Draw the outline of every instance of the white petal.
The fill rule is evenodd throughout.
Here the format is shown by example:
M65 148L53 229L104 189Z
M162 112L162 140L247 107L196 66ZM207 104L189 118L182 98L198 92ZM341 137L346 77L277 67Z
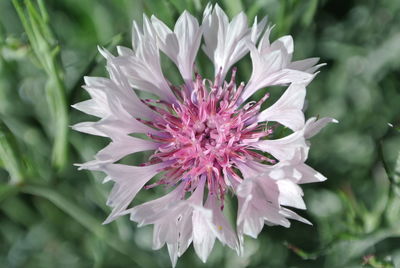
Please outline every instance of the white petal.
M303 152L308 152L309 148L305 140L304 135L302 130L300 130L283 138L274 140L261 140L250 145L253 147L261 150L271 154L280 161L293 159L298 152L298 150L305 151Z
M196 18L186 11L184 11L177 21L173 32L162 22L154 16L152 17L152 21L154 28L157 33L160 48L177 66L184 80L188 83L188 81L192 82L193 70L194 61L201 42L202 30L200 27Z
M104 106L98 105L96 101L96 100L91 99L72 105L70 105L74 108L83 112L87 114L92 115L99 117L102 117L107 116L107 111L105 111Z
M196 253L204 263L205 263L213 247L215 240L216 236L216 232L215 227L212 222L212 212L213 211L199 207L194 209L192 217L193 225L193 242L194 248Z
M269 48L271 44L270 43L269 39L270 35L271 32L274 27L275 26L268 26L263 35L260 41L259 40L258 48L259 52L264 51Z
M242 197L238 198L239 202L239 207L238 209L240 214L238 216L238 232L245 234L254 238L256 238L261 231L264 225L264 221L263 217L256 214L261 214L255 209L251 207L251 202L253 202L253 195L249 195L245 198Z
M172 102L176 102L176 98L173 94L162 72L159 59L159 54L153 44L141 44L140 51L141 56L120 56L114 59L115 64L119 65L123 73L128 79L130 86L131 86L137 89L149 92L158 96L164 100Z
M143 15L143 34L145 38L145 39L154 44L155 43L157 39L157 35L153 26L148 17L144 14Z
M306 183L321 182L326 180L327 178L320 173L315 170L309 166L303 163L298 165L294 168L301 174L301 178L296 182L300 184Z
M251 29L248 27L247 20L247 16L242 12L235 16L230 23L227 16L221 8L216 4L212 12L209 6L205 9L202 26L204 30L203 34L205 42L203 49L208 56L214 63L214 70L216 76L221 69L221 77L222 81L231 66L248 53L247 42L255 42L255 41L265 25L265 20Z
M264 224L273 225L277 224L285 227L289 227L290 223L287 218L299 220L308 223L308 221L302 218L293 212L281 206L286 205L293 206L299 208L306 208L302 199L302 191L295 183L288 179L280 180L272 179L269 175L270 171L256 177L247 178L240 184L237 190L237 194L239 203L237 223L239 240L243 241L243 234L256 238L261 231Z
M170 59L174 61L177 66L178 64L178 59L177 59L179 51L179 45L178 40L175 33L169 29L169 27L164 24L161 20L154 16L152 16L151 19L154 28L157 34L159 47Z
M71 127L75 130L86 133L99 136L114 138L133 133L156 133L155 130L145 125L133 118L128 119L122 117L118 119L111 117L106 118L96 122L85 122L79 123Z
M308 119L306 123L305 132L305 137L308 139L314 136L315 135L324 127L329 123L338 123L338 121L336 119L332 118L326 118L328 117L322 118L317 120L317 118L313 117L309 119Z
M86 84L83 88L89 93L93 100L91 100L73 105L73 107L93 115L104 118L110 115L114 112L120 112L117 110L111 110L111 103L117 102L123 109L125 111L132 116L144 118L152 120L156 120L159 116L147 106L140 101L136 94L130 86L125 76L121 72L118 67L112 64L108 64L108 69L111 79L92 77L84 77Z
M283 44L286 50L289 55L293 54L294 50L294 45L292 36L288 35L284 36L283 36L276 40L271 46L272 48L274 47L274 43L278 44L279 43Z
M128 136L120 136L116 135L118 136L113 137L114 141L97 153L94 160L86 162L82 164L74 164L80 167L79 170L84 169L89 169L103 165L113 163L130 154L142 151L153 150L157 149L160 146L157 143Z
M284 68L284 61L285 59L279 51L275 51L262 58L257 50L253 47L251 50L251 55L253 67L253 71L249 81L244 90L244 91L239 100L239 103L243 103L245 101L256 92L260 89L264 88L268 86L279 85L283 85L291 83L303 83L307 85L315 76L306 72Z
M296 184L291 181L292 180L278 180L277 183L279 191L279 202L280 204L285 206L289 206L301 209L306 209L305 203L304 202L302 198L303 194L303 193L300 187Z
M108 135L103 133L104 132L100 131L94 127L92 126L96 123L94 122L81 122L70 127L74 130L85 133L98 136L107 137L108 137Z
M238 217L237 220L238 232L246 234L252 237L256 238L262 229L265 221L275 224L279 224L284 226L288 226L288 221L283 216L279 214L279 199L278 201L279 191L276 182L265 175L250 179L245 179L239 186L237 192L239 203Z
M216 234L218 239L223 243L221 244L226 244L233 249L235 249L239 254L239 245L237 237L234 231L231 226L222 212L220 208L220 203L215 195L209 195L204 208L211 209L212 213L212 220L216 230Z
M185 81L192 81L193 71L193 65L200 45L202 34L202 30L199 26L197 19L190 14L186 11L184 11L178 20L175 26L174 31L179 44L178 67Z
M202 175L200 181L197 186L196 190L192 194L188 200L188 202L198 206L202 206L203 205L204 189L206 178L204 175Z
M306 93L305 84L291 84L285 92L278 101L268 108L260 113L257 117L257 122L268 121L275 121L280 123L286 126L295 131L299 130L303 128L305 123L303 111L302 110L304 103Z
M191 208L183 201L179 201L172 204L166 204L164 211L159 211L156 215L150 216L151 215L146 216L146 222L154 220L153 245L153 249L160 249L166 242L168 246L172 244L177 244L178 248L177 251L177 255L179 258L182 247L187 245L182 245L182 231L186 226L182 225L182 220L185 219L190 218ZM191 238L191 221L189 221L190 240ZM145 216L145 210L142 211L143 216ZM191 240L184 242L190 244Z
M302 60L291 62L288 67L288 68L306 72L311 73L313 73L321 67L325 65L326 64L321 64L317 65L319 58L315 58L310 58Z
M158 148L160 144L147 140L145 140L129 136L122 136L115 139L106 147L97 153L96 158L97 159L102 161L106 161L115 162L128 155L131 154L142 151L154 150Z
M177 101L169 86L167 81L164 76L161 69L159 52L156 38L157 34L155 29L146 16L144 16L144 21L143 32L138 28L136 23L134 23L133 38L133 47L134 53L127 55L121 55L110 60L111 62L120 67L122 72L128 79L130 86L138 89L147 91L157 95L161 98L174 104Z
M244 163L239 161L235 161L236 166L240 171L245 179L255 177L270 170L272 166L262 164L258 162L250 160Z
M178 256L178 243L168 243L167 245L170 258L171 262L173 268L175 268L177 262Z
M300 216L296 213L288 209L284 208L281 208L283 209L279 212L287 218L293 219L304 223L307 224L312 225L312 223L306 219Z
M254 43L256 43L260 35L264 29L266 25L267 21L267 17L264 17L258 24L258 19L256 15L251 31L251 41Z
M130 88L129 82L125 75L122 72L119 67L109 63L108 69L110 76L116 86L107 90L108 96L109 97L119 98L118 99L124 109L132 116L154 120L159 116L146 105L142 102L131 87Z
M182 256L192 242L193 238L193 224L191 214L192 216L192 207L191 209L187 208L187 210L181 213L181 219L178 224L179 236L179 240L178 238L179 244L179 249L178 256Z
M90 169L102 171L106 173L115 183L107 201L107 205L113 208L112 212L103 224L109 223L124 213L124 212L139 191L152 177L158 173L161 168L166 165L162 163L155 165L140 167L117 164L108 164L95 167L90 167Z
M182 192L184 184L181 184L174 189L174 190L160 198L144 203L140 205L136 206L129 210L130 215L130 219L137 222L140 226L154 223L161 219L166 215L170 213L169 211L171 207L175 206L177 201L178 201L182 198L183 194Z
M317 62L314 58L292 63L292 56L294 49L293 40L291 36L283 36L271 44L269 41L269 36L272 28L269 27L261 40L257 49L253 43L249 42L246 44L249 48L252 61L252 74L248 83L238 103L242 103L245 101L252 95L260 89L268 86L277 85L282 85L290 83L308 83L314 78L315 74L312 73L323 65L313 66Z
M193 233L195 228L199 228L193 220L192 213L194 209L203 208L203 201L205 181L205 177L203 175L196 189L189 199L183 203L186 209L180 209L180 211L185 211L181 213L181 218L178 224L179 226L179 251L178 256L180 256L186 251L193 239ZM187 207L190 206L190 209Z

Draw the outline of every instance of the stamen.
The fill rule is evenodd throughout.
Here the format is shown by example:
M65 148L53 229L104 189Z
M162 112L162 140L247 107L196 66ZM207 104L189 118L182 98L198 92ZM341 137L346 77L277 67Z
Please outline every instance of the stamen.
M237 172L236 163L245 162L249 160L274 164L276 161L255 151L250 145L257 140L267 137L273 132L273 128L266 129L266 125L257 123L255 117L258 113L263 102L270 96L267 92L258 102L249 102L239 109L236 103L243 91L245 84L241 83L237 88L235 82L237 70L233 67L230 81L222 83L221 79L222 67L215 78L214 82L204 79L196 73L190 91L185 84L179 90L180 102L172 104L166 102L147 99L142 102L162 116L163 120L155 122L139 120L145 124L160 130L160 134L147 134L151 139L162 144L150 159L150 163L157 161L169 161L170 165L161 170L166 174L157 182L145 187L149 189L159 185L172 185L182 181L185 191L192 191L197 187L199 178L203 176L206 180L209 192L218 196L221 202L221 209L223 209L224 197L228 188L241 182L241 178ZM172 88L174 92L178 92L178 88ZM159 106L156 104L163 104L165 109Z

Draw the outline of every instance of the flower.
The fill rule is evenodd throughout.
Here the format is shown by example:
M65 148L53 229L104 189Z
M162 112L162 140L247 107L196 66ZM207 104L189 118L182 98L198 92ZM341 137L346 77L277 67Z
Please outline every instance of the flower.
M302 198L303 194L299 184L322 181L327 178L305 164L310 145L308 140L329 122L337 122L330 118L304 120L303 108L307 85L311 82L321 64L317 65L318 57L292 62L293 44L292 36L284 36L270 44L269 37L272 27L266 27L266 20L255 21L250 28L247 24L247 16L241 12L230 21L219 5L207 5L202 24L186 11L181 15L172 30L155 17L143 17L143 28L133 22L132 49L118 46L118 55L114 56L103 48L98 49L106 59L110 78L85 77L85 87L92 99L73 105L77 109L102 119L96 122L85 122L74 125L73 129L94 135L108 137L113 141L96 155L94 160L80 165L84 169L104 171L107 175L106 181L114 181L114 186L106 204L113 209L105 224L127 213L139 226L154 224L153 247L157 249L167 245L173 267L192 242L197 254L205 263L217 239L240 254L243 248L243 235L257 237L265 223L289 227L291 219L310 223L286 207L306 208ZM261 106L268 97L268 92L258 101L247 100L258 90L275 85L290 85L279 100L265 110L261 110ZM215 79L211 81L202 77L194 68L196 56L203 38L203 49L214 65ZM183 85L173 85L163 75L160 60L160 51L167 55L176 65L183 79ZM164 196L131 208L130 204L140 190L153 188L162 185L170 192ZM249 52L252 62L252 73L249 82L237 84L236 79L236 69L232 66ZM236 229L232 227L224 215L225 196L230 191L237 196L239 204ZM151 157L138 167L116 163L124 157L142 151L153 151ZM278 138L276 130L281 126L287 127L293 134ZM148 183L157 174L162 175L155 183ZM142 99L143 91L154 97ZM224 79L231 69L230 79Z

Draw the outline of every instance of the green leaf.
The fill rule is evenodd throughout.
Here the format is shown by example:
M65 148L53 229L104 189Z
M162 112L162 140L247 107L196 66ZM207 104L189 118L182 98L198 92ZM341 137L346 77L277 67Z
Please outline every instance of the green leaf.
M16 185L0 184L0 203L9 197L15 195L17 192L18 194L18 187L14 186Z
M117 236L108 232L106 227L101 224L98 220L86 212L77 205L72 202L59 193L49 188L38 186L28 186L28 185L21 188L22 192L44 198L51 202L91 232L101 239L110 247L128 257L141 267L148 267L152 257L147 256L142 252L140 258L130 253L136 251L130 246L130 250L125 250L129 247L125 243L117 238Z
M17 195L12 195L1 203L1 209L3 213L15 223L28 227L36 222L38 215L35 213L31 206Z
M381 229L380 231L360 237L356 237L352 239L346 240L342 240L333 245L330 249L326 251L326 258L325 267L344 267L353 260L359 258L364 255L367 254L367 250L371 248L378 243L388 238L400 236L400 230L396 227L392 229Z
M309 26L312 22L316 11L318 6L318 0L313 0L309 1L308 7L306 11L303 16L302 21L303 19L303 24L305 27Z
M144 6L144 10L145 10L147 15L153 15L155 10L157 12L156 16L170 27L172 27L175 23L175 19L179 14L178 15L178 10L175 9L171 2L167 1L143 1Z
M225 10L230 17L232 17L239 13L239 12L243 11L243 6L241 0L224 0L223 2L226 9Z
M21 183L24 179L24 166L21 160L22 158L18 147L17 142L13 134L7 126L0 120L0 158L2 163L5 168L9 173L11 179L10 184L17 184Z
M400 197L396 195L393 195L387 206L386 211L386 218L389 225L394 227L397 226L398 226L400 218Z
M5 32L6 32L4 28L4 26L0 21L0 49L3 44L4 44L5 40ZM0 57L1 59L1 55Z
M189 10L187 11L192 12L193 8L193 1L183 0L168 0L172 5L178 12L178 13L182 13L185 10Z
M395 166L394 171L393 179L395 184L399 184L400 186L400 151L399 151L396 162Z
M63 79L63 71L59 57L60 48L56 43L52 32L48 24L49 20L48 15L43 2L39 1L39 12L34 6L31 1L26 0L26 13L18 0L12 0L30 42L33 51L37 60L45 71L48 77L46 88L46 97L52 119L52 127L48 128L54 141L53 144L52 163L56 168L61 169L65 168L68 156L68 119L66 97L66 91ZM45 125L49 124L46 121Z

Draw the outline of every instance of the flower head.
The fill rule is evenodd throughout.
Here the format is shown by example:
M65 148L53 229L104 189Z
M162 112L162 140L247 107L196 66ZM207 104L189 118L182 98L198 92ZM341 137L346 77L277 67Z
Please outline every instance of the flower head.
M130 214L130 218L141 225L154 224L153 246L156 250L167 244L173 266L192 242L197 255L205 262L217 239L240 253L243 245L243 234L257 238L265 223L290 226L289 218L310 223L286 207L306 208L302 198L303 193L298 184L322 181L326 178L305 163L310 145L308 140L327 124L336 120L329 118L312 118L306 121L302 110L307 86L314 77L319 66L317 57L300 61L292 61L293 41L289 35L270 43L269 38L271 27L264 30L266 23L265 19L248 27L246 14L240 13L230 21L220 7L208 5L205 10L202 25L189 13L183 12L172 30L154 16L150 19L144 16L142 29L134 22L133 26L132 49L118 46L118 55L114 56L104 49L99 49L106 59L110 78L85 77L85 87L92 99L73 105L76 109L101 118L98 122L79 123L73 127L79 131L111 138L112 142L95 156L95 160L82 164L81 168L103 171L115 183L107 203L113 210L105 222L111 222L121 215ZM260 89L274 85L290 85L279 100L265 110L260 108L269 96L267 92L259 101L249 101L250 97ZM204 42L203 49L214 65L215 73L214 80L205 79L194 69L195 60L202 38ZM166 54L176 65L184 81L182 85L173 85L163 75L160 60L160 51ZM131 208L130 204L140 190L161 186L171 190L165 196ZM229 191L237 196L239 205L236 228L232 227L224 215L224 199ZM237 83L236 78L237 69L232 66L249 52L252 62L252 75L247 83ZM139 166L122 165L115 163L126 156L141 151L153 151L151 157ZM289 128L293 133L279 139L275 133L280 125ZM152 98L141 98L143 91L151 94ZM157 174L161 175L155 183L148 183ZM229 70L232 74L226 79Z

